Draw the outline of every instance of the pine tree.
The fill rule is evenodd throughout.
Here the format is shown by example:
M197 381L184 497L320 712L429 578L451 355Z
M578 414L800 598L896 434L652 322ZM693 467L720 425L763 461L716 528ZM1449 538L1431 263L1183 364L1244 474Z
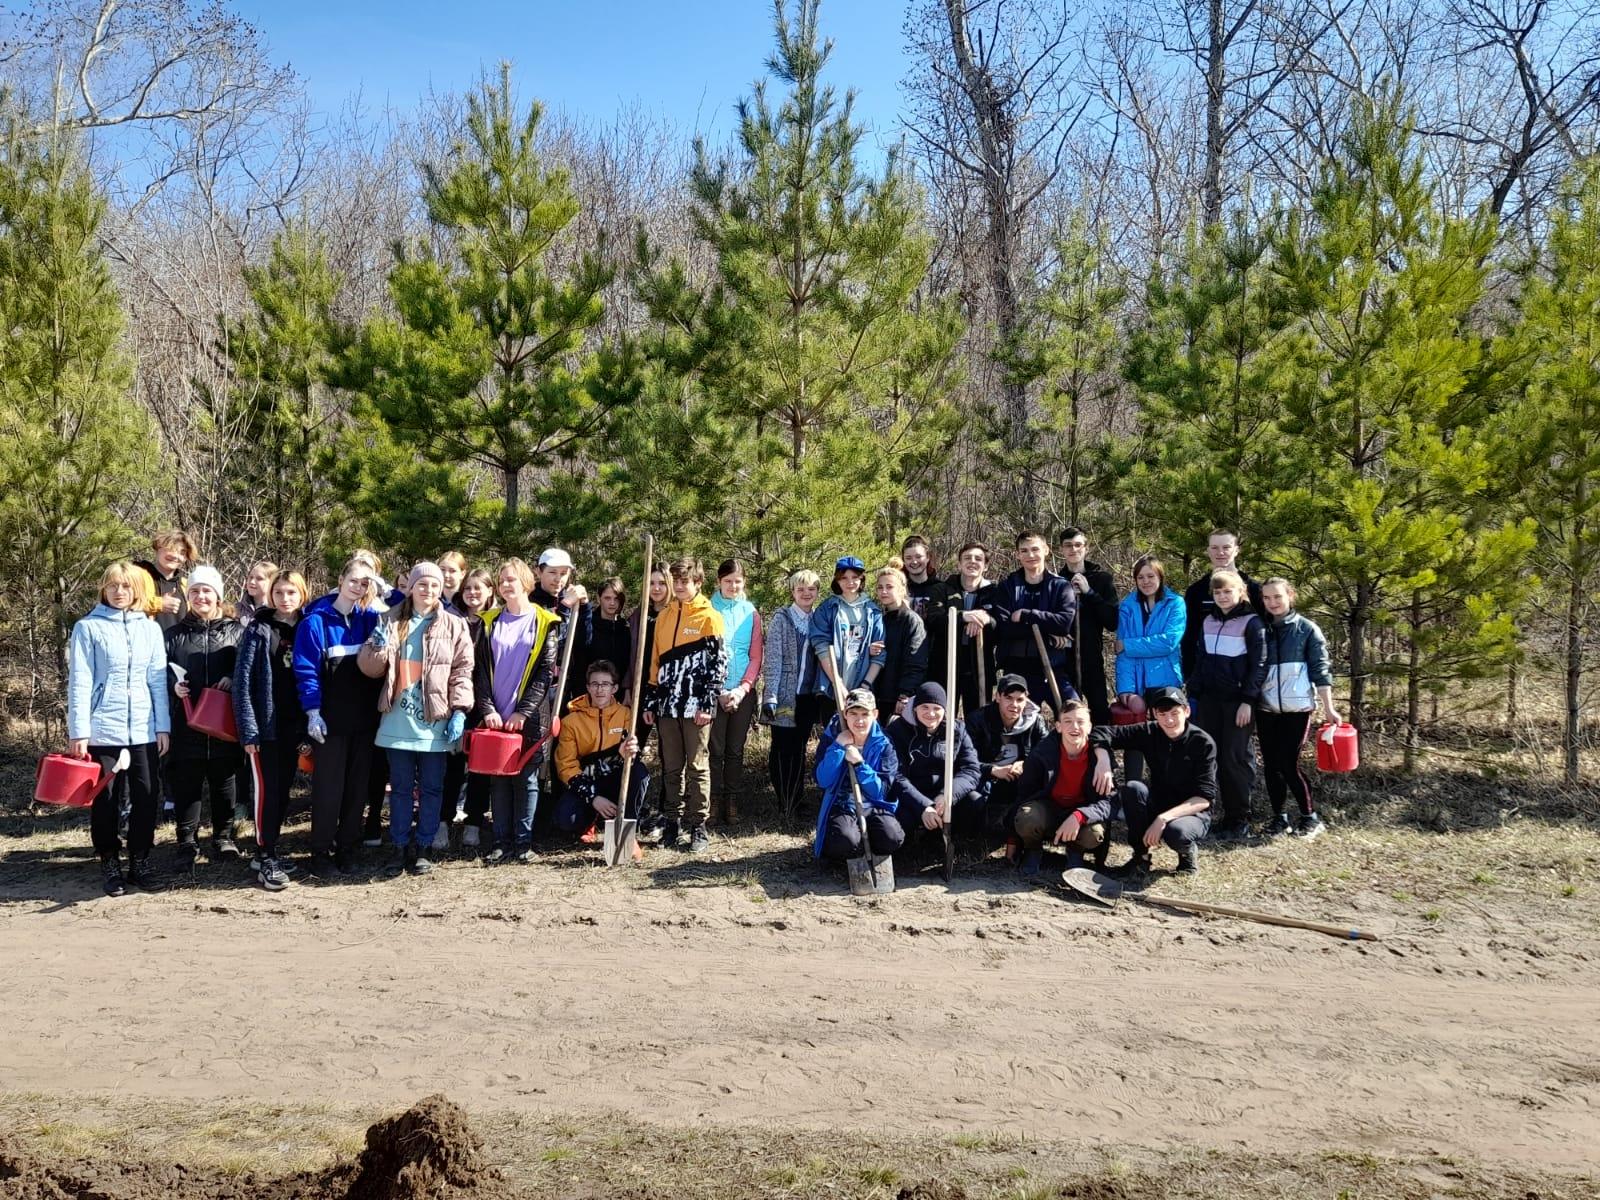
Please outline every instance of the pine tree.
M1276 516L1266 500L1282 480L1288 447L1277 422L1286 382L1275 342L1289 321L1281 285L1271 268L1272 231L1240 210L1224 226L1191 227L1183 255L1167 275L1158 268L1147 289L1148 320L1129 342L1124 371L1138 393L1140 408L1136 462L1123 491L1133 526L1187 560L1214 527L1229 528L1253 545L1276 544Z
M102 569L135 543L130 520L149 499L145 476L152 466L153 430L145 413L130 396L134 368L126 349L120 303L97 236L105 208L72 141L63 133L23 136L24 122L13 112L0 117L0 365L0 536L0 569L8 583L4 620L18 629L28 645L33 671L30 710L55 711L63 694L66 642L72 621L94 603L94 586Z
M1569 783L1578 781L1582 684L1586 666L1585 651L1594 633L1600 594L1600 162L1589 161L1575 174L1552 218L1544 259L1527 274L1520 302L1521 322L1511 335L1527 373L1525 401L1507 413L1506 427L1523 441L1520 501L1537 521L1541 535L1537 555L1538 566L1561 597L1565 683L1564 774Z
M397 318L369 322L343 379L363 393L363 430L343 441L341 468L376 539L400 535L391 545L415 553L458 538L479 548L519 552L571 519L557 504L571 492L569 470L583 449L604 432L614 408L629 401L637 385L637 364L628 343L596 344L604 310L601 293L615 275L599 247L582 250L568 272L551 267L552 249L563 239L580 208L567 171L545 167L538 148L542 108L535 102L519 116L508 67L496 83L486 83L470 98L465 132L446 162L425 164L423 198L436 237L427 244L400 248L388 283Z
M956 424L947 396L955 382L953 355L961 324L953 308L920 294L931 254L915 190L893 154L879 177L866 176L857 162L861 135L848 96L841 102L821 78L832 44L818 41L818 0L801 0L795 10L778 0L774 8L777 47L768 69L789 91L774 105L763 82L740 107L739 152L735 161L714 161L700 142L691 182L696 236L716 265L710 280L695 281L680 264L662 264L644 245L637 271L637 289L652 318L650 399L634 443L654 439L655 453L627 464L621 480L638 511L663 505L694 522L686 535L707 553L741 553L769 587L781 569L826 563L838 553L876 554L893 539L910 493L933 469ZM685 456L666 472L657 471L663 442ZM676 494L651 500L652 490Z
M1407 679L1407 763L1416 757L1422 691L1503 666L1515 632L1506 616L1516 575L1507 567L1527 551L1529 529L1496 518L1494 447L1486 435L1484 398L1473 389L1483 346L1467 325L1480 296L1494 226L1487 218L1447 219L1438 213L1399 101L1388 97L1357 112L1339 157L1327 165L1306 217L1292 213L1276 243L1276 264L1296 319L1282 346L1288 380L1280 423L1298 449L1295 486L1277 490L1270 502L1286 521L1288 545L1313 591L1344 623L1352 678L1350 710L1358 730L1366 727L1367 683L1375 673L1393 672ZM1404 663L1372 663L1367 649L1375 628L1396 626L1408 648Z
M254 500L268 538L257 549L277 562L308 567L321 557L323 536L333 504L328 481L317 468L331 437L337 417L327 380L349 338L332 314L339 283L317 238L305 227L294 227L275 241L267 263L244 268L252 310L241 319L224 323L219 350L233 366L231 404L252 453L244 459L236 481L237 489Z

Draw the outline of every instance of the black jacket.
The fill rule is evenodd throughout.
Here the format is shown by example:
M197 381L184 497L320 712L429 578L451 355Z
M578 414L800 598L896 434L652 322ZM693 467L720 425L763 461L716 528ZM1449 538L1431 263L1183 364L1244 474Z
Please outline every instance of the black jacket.
M872 684L880 715L897 715L897 701L900 696L913 694L929 674L929 641L922 619L908 607L882 611L885 634L885 664Z
M1071 660L1071 650L1058 648L1051 644L1051 638L1070 638L1074 631L1077 608L1077 591L1062 577L1047 570L1037 584L1028 584L1020 568L997 584L984 607L994 621L993 640L997 642L996 660L1002 669L1036 677L1043 673L1033 632L1036 627L1043 636L1052 670L1063 671ZM1013 612L1022 614L1018 621L1011 620Z
M894 747L898 760L898 771L891 790L897 804L896 813L903 824L920 820L923 810L942 801L944 770L944 725L931 733L914 720L909 721L896 717L884 730ZM955 738L953 799L958 802L975 790L982 780L978 758L964 724L958 721L953 724Z
M1037 800L1055 803L1050 794L1059 773L1062 742L1059 732L1052 731L1035 746L1026 759L1022 776L1018 783L1017 794L1022 803ZM1088 760L1077 802L1064 807L1084 811L1089 823L1109 820L1115 796L1101 797L1094 791L1093 782L1096 760L1096 745L1092 737L1085 751Z
M1083 662L1083 680L1074 677L1075 688L1089 701L1098 724L1109 718L1104 657L1106 634L1117 632L1119 600L1111 572L1090 560L1085 560L1082 572L1091 587L1088 594L1078 594L1078 650ZM1069 659L1076 668L1077 656L1069 651ZM1070 582L1071 574L1063 567L1063 574Z
M169 705L172 725L171 755L174 760L186 760L237 757L240 753L239 746L189 729L183 702L176 695L177 676L170 668L175 665L184 669L191 702L197 702L202 689L215 686L225 678L234 684L238 646L244 633L236 619L220 615L208 622L190 613L164 635L168 668Z
M1199 652L1204 618L1217 612L1211 593L1211 570L1194 580L1184 592L1186 623L1183 639L1179 646L1183 678L1191 681L1195 676L1195 666ZM1253 611L1260 614L1266 611L1262 602L1261 585L1236 565L1235 570L1245 582L1248 600Z
M571 669L572 684L568 695L582 694L586 688L587 669L594 661L605 660L611 662L618 670L618 696L625 695L631 673L634 643L629 621L621 615L612 620L602 617L598 605L583 605L577 625L579 640L574 648Z
M988 584L971 593L972 602L969 608L958 574L949 577L936 587L932 582L920 586L928 593L922 614L928 637L930 670L937 681L942 681L946 653L948 610L953 604L959 611L989 611L998 585ZM962 681L975 680L978 674L977 641L966 629L966 623L958 617L958 637L957 660L958 690L967 694ZM996 640L991 629L984 635L984 680L991 693L997 682Z
M967 718L966 725L985 777L991 767L1026 760L1036 746L1049 734L1038 707L1030 700L1017 727L1011 730L1004 729L997 702L990 702Z
M306 718L300 705L293 664L294 636L298 620L286 621L271 608L264 606L243 634L238 647L233 690L234 710L241 744L248 745L287 739L300 740L305 734Z
M133 564L144 570L153 580L157 597L162 600L169 596L176 596L179 601L179 610L174 614L159 611L153 618L164 633L176 627L188 613L186 598L186 578L181 572L170 579L163 577L155 563L139 560Z
M1153 720L1142 724L1123 726L1096 726L1091 733L1091 745L1112 750L1137 750L1143 755L1149 777L1149 791L1155 810L1161 811L1196 798L1203 799L1214 807L1218 799L1215 743L1209 735L1191 722L1178 738L1169 738ZM1200 815L1209 817L1209 809Z

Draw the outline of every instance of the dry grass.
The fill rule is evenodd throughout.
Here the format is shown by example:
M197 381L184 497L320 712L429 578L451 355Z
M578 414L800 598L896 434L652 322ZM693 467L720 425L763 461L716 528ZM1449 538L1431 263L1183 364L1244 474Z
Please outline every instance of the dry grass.
M668 1128L609 1114L593 1114L580 1125L544 1116L471 1114L488 1158L525 1197L693 1197L708 1200L746 1200L750 1197L819 1197L890 1200L898 1196L1022 1200L1078 1197L1087 1200L1234 1200L1241 1196L1383 1198L1387 1200L1457 1197L1490 1200L1574 1200L1595 1195L1600 1177L1478 1168L1439 1157L1407 1159L1309 1147L1276 1157L1211 1151L1157 1152L1132 1146L1103 1151L976 1132L921 1140L897 1135L714 1127ZM0 1116L18 1146L48 1163L93 1155L181 1162L199 1170L270 1177L323 1167L358 1150L376 1113L314 1105L198 1105L164 1102L159 1121L150 1121L146 1104L109 1098L69 1099L0 1092Z

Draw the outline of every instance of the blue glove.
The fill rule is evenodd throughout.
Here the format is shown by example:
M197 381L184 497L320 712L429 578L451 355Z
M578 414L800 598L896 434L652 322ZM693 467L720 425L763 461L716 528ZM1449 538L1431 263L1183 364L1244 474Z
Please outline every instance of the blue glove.
M389 624L381 620L374 628L370 641L376 649L384 649L388 646L389 638Z
M465 713L460 711L454 711L451 716L448 723L446 732L448 741L453 744L460 741L465 731Z
M309 737L319 744L323 743L328 731L326 724L320 715L320 709L308 710L308 719L307 732Z

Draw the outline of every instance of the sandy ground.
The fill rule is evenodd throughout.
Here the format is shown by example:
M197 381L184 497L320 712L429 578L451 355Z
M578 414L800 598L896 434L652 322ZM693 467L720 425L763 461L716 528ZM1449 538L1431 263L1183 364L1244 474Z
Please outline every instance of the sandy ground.
M0 1008L6 1015L0 1090L195 1102L306 1099L395 1108L440 1091L473 1110L581 1114L609 1110L664 1123L924 1131L989 1130L1095 1146L1197 1146L1265 1152L1291 1144L1589 1170L1600 1160L1600 909L1593 896L1600 846L1592 834L1573 834L1566 871L1584 882L1484 887L1425 910L1397 883L1345 868L1331 884L1320 864L1360 861L1373 847L1338 838L1238 852L1194 885L1159 876L1151 888L1360 924L1385 940L1357 945L1307 932L1166 914L1127 904L1112 914L1021 883L995 863L968 863L951 889L932 875L906 880L894 897L862 903L810 865L798 840L775 834L718 841L704 858L653 852L644 867L607 872L582 852L494 870L453 859L428 879L371 877L268 894L245 884L243 867L202 866L198 886L104 901L81 834L43 836L12 824L0 842Z

